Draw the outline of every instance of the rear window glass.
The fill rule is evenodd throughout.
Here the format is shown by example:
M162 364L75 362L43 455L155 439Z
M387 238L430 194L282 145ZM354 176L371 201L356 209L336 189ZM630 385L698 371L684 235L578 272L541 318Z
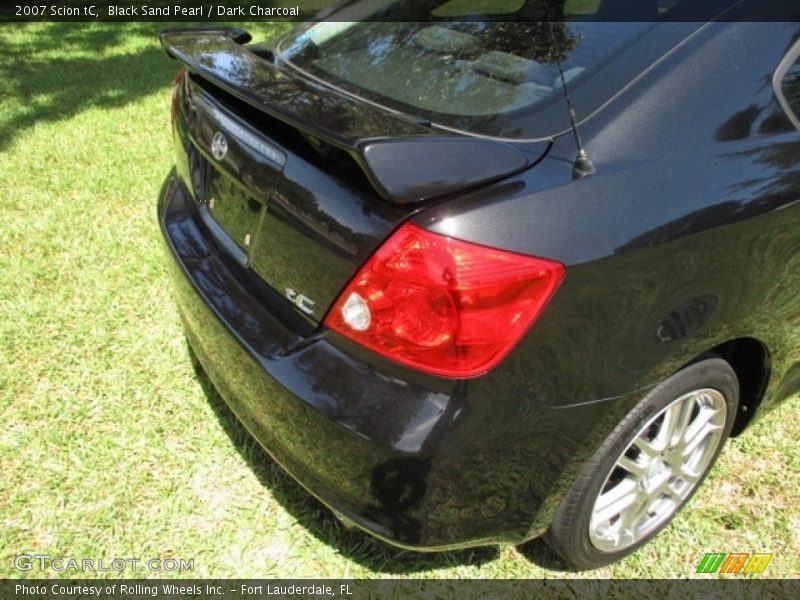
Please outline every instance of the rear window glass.
M449 0L445 2L371 2L364 3L371 11L362 15L370 22L324 22L303 26L279 43L279 54L284 61L307 74L357 96L418 118L433 121L440 125L487 135L522 137L551 134L563 125L562 121L533 129L520 121L538 107L563 101L562 74L571 92L581 86L592 74L654 26L651 22L599 22L588 20L604 7L600 0L569 0L558 17L571 20L544 22L534 18L551 14L553 3L545 0ZM675 1L651 2L654 19ZM377 22L376 16L386 15L387 21Z

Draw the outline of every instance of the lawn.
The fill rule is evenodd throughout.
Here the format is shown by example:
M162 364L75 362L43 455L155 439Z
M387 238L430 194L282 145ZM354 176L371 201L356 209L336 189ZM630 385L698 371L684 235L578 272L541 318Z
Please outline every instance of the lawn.
M541 543L424 555L394 549L362 533L344 530L332 516L278 468L232 418L203 374L193 367L171 297L164 254L155 217L155 198L172 161L169 115L170 85L175 68L156 43L157 24L60 24L0 25L0 408L4 420L0 440L0 577L43 576L39 571L18 572L13 558L26 552L56 557L194 559L194 572L158 573L154 576L239 577L440 577L444 578L567 577L690 577L705 552L774 552L767 574L773 577L796 577L800 571L800 472L798 398L790 402L729 444L710 480L671 527L643 550L614 566L583 574L564 573ZM276 33L281 26L262 23L252 28L258 37Z

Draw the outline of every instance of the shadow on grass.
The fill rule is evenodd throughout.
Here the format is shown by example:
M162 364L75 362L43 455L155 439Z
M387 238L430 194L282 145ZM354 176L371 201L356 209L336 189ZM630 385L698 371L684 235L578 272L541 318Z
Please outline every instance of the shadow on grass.
M312 496L284 471L262 448L227 406L203 369L192 349L187 343L196 377L225 431L239 453L256 475L262 485L270 491L275 499L308 531L322 542L337 549L340 554L376 572L391 574L403 574L462 565L481 565L497 558L499 554L497 547L492 546L445 552L425 553L409 551L393 547L357 529L346 529L333 515L330 510Z
M543 537L540 537L517 547L519 553L532 563L544 569L561 572L570 570L566 564L550 547L545 541Z
M109 108L123 107L160 89L168 90L177 65L167 58L157 42L158 23L103 24L91 27L72 23L41 24L36 30L24 28L12 33L7 25L0 40L0 88L10 108L0 114L0 151L6 148L12 140L40 122L50 122L68 119L85 110L97 107ZM129 51L108 52L118 47L125 48L135 46Z
M66 120L90 108L121 108L162 89L165 100L164 110L167 115L168 92L179 64L168 58L158 42L158 31L173 27L193 27L193 23L101 23L93 24L60 22L56 23L40 23L33 27L10 25L0 26L0 151L6 149L14 139L38 123ZM257 24L254 33L261 39L290 25ZM205 23L200 25L207 27L214 24Z

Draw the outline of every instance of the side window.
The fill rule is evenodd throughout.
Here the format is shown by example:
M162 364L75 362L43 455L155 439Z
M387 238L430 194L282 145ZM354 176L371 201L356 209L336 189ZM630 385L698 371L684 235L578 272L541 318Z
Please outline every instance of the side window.
M797 42L792 48L778 67L773 80L773 86L781 106L795 127L800 129L800 42Z

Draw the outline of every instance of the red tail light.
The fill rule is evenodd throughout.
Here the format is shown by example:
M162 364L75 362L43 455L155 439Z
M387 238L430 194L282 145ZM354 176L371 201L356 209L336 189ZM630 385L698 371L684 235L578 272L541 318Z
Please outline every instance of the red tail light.
M179 94L179 90L185 76L185 69L181 68L176 75L173 84L171 98L171 122L173 139L175 135L175 126L178 109Z
M452 377L471 377L487 372L498 364L520 339L543 309L564 276L564 267L560 263L503 251L445 237L406 223L386 241L357 273L337 300L325 319L325 325L340 334L393 360L429 373Z

